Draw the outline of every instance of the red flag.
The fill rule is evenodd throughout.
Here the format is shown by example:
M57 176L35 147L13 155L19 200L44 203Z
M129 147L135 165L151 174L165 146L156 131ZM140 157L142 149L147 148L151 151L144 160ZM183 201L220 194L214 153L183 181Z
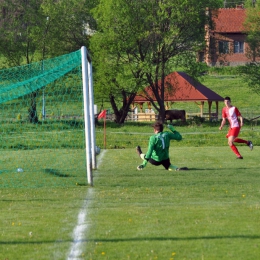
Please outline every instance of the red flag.
M106 110L104 110L98 115L98 119L102 118L106 118Z

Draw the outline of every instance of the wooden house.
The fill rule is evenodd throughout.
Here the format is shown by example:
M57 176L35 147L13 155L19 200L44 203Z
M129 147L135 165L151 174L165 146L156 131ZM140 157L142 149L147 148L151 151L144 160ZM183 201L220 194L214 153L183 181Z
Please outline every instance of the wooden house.
M212 21L213 25L211 29L210 26L206 26L206 49L198 53L198 60L205 63L210 66L232 66L243 65L251 61L246 54L248 46L246 39L246 35L243 24L246 18L246 9L242 7L244 5L240 5L235 8L222 8L214 10L207 10L207 14L209 15Z

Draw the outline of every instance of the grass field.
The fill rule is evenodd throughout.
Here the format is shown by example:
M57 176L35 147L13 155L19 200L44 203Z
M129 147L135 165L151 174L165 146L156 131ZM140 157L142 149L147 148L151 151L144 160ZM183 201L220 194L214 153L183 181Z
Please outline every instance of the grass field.
M142 147L146 147L148 143L149 137L152 133L152 127L153 122L139 123L128 123L123 126L117 126L111 122L106 124L106 148L112 149L117 148L134 148L138 144L142 146ZM216 122L208 122L201 124L192 124L185 126L176 126L176 129L182 133L183 137L182 142L176 142L175 146L179 147L186 146L196 147L207 146L223 146L227 145L227 141L225 135L228 129L227 124L222 131L219 131L220 121ZM260 145L259 141L259 137L260 133L257 124L248 122L243 127L240 133L240 137L247 139L252 139L256 145ZM97 127L96 132L97 144L102 148L104 148L104 132L103 125Z
M185 134L183 142L173 142L170 150L172 162L180 167L187 166L191 170L183 172L169 172L160 167L147 166L143 171L137 171L136 166L141 162L133 148L104 150L98 157L98 169L94 173L94 188L86 186L82 174L68 171L66 162L73 154L60 152L64 165L59 164L60 174L48 176L49 186L45 179L43 187L31 188L1 188L0 193L1 220L0 251L0 259L47 259L93 259L209 259L257 259L260 253L260 204L258 146L252 152L245 146L238 146L245 160L237 160L227 145L215 146L205 145L196 147L185 144ZM83 211L86 216L82 225L84 232L76 242L73 233L78 222L78 214ZM34 173L37 179L47 173L38 170ZM34 179L29 173L24 179ZM78 249L71 250L76 243ZM60 185L65 181L66 186Z
M123 126L108 121L106 127L106 151L104 148L104 132L102 120L96 130L97 145L103 149L98 158L98 168L94 173L94 187L88 187L85 169L85 160L83 124L81 117L81 103L73 103L76 107L68 104L58 107L54 104L46 109L53 116L38 124L27 124L26 119L28 106L24 106L19 103L12 102L1 109L0 164L0 260L26 260L30 259L45 260L78 259L93 260L114 259L211 260L254 260L260 258L260 220L259 139L260 132L257 121L247 121L240 134L240 138L251 139L255 146L252 153L246 145L238 147L245 160L237 160L228 146L225 136L227 129L218 130L220 122L207 122L200 124L193 122L183 126L176 123L176 129L182 133L184 139L180 142L172 142L170 153L172 163L180 167L186 166L191 170L183 172L169 172L160 167L147 166L142 172L135 169L141 162L135 151L136 145L141 145L145 153L147 147L148 139L152 132L151 123L126 122ZM203 83L222 96L230 95L247 119L260 115L259 98L243 86L239 77L227 76L206 76ZM191 112L199 108L193 103L177 103L175 108L184 108ZM22 114L22 120L17 119L18 112ZM24 172L17 172L17 168L22 168ZM74 115L70 119L67 115Z
M196 148L192 147L186 148L179 147L171 150L172 161L179 166L187 166L191 170L186 172L169 172L160 167L149 166L139 173L133 169L139 162L134 150L112 151L107 152L96 176L94 198L89 216L91 225L86 243L86 259L257 259L260 252L260 229L259 224L260 210L259 205L258 151L250 152L248 147L240 147L246 160L237 162L228 148L218 147Z

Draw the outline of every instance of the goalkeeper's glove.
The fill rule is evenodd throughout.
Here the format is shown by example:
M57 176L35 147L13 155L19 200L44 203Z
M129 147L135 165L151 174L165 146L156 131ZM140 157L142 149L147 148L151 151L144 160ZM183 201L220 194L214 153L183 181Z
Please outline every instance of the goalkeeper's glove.
M167 126L172 132L176 131L172 125L168 124Z
M143 170L146 166L148 162L147 158L146 160L145 158L142 163L142 164L137 167L138 170Z

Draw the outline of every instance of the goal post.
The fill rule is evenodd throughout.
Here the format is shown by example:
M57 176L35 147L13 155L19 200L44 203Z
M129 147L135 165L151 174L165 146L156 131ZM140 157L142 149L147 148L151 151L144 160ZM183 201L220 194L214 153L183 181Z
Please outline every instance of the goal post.
M93 81L93 77L92 62L90 57L88 54L88 68L89 90L89 96L90 94L89 102L90 114L91 134L91 138L92 156L92 169L96 169L97 168L96 159L96 145L95 126L95 120L94 101L94 94Z
M10 188L69 187L77 185L83 186L88 185L93 186L93 170L97 168L96 159L96 142L92 61L87 49L84 45L77 51L53 58L20 66L0 70L0 102L1 106L0 113L1 132L0 145L1 162L0 169L0 188ZM33 113L35 120L30 120Z
M93 85L92 68L91 59L89 55L85 46L81 47L82 67L82 75L83 89L84 111L85 133L86 157L87 173L88 183L93 187L93 178L92 169L96 169L96 164L95 141L95 122L94 113L93 90Z

